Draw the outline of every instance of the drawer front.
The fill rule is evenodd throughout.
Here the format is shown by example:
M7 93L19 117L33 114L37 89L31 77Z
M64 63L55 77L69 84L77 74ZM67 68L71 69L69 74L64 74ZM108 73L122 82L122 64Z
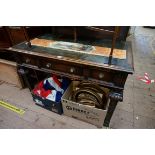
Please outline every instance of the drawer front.
M48 62L42 61L41 64L41 68L49 69L65 73L76 75L82 76L83 73L82 68L79 67L74 65L66 64L65 64L60 61L61 62L57 61L59 62L46 61Z
M115 83L119 80L115 80L116 78L116 73L112 72L109 72L105 70L91 68L83 66L83 69L82 66L76 66L74 63L72 66L72 63L65 63L61 61L56 61L45 59L40 58L38 57L26 55L20 55L20 61L23 63L30 65L36 66L40 69L48 69L48 70L60 72L60 73L73 76L78 76L85 79L92 80L104 81L106 82Z
M21 57L22 61L21 59L22 63L23 63L31 65L38 66L38 59L35 57L31 57L26 55L22 55Z
M105 71L97 70L90 70L90 78L99 80L109 82L113 82L114 77L114 73Z

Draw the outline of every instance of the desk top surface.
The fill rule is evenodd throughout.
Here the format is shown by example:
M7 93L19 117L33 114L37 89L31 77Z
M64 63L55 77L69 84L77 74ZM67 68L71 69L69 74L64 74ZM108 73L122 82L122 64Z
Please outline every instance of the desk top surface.
M10 48L10 50L21 52L33 55L34 54L35 55L44 56L42 55L50 57L53 56L57 59L71 61L76 63L92 65L93 66L97 66L114 70L125 71L123 72L133 73L133 58L131 44L130 42L122 42L116 43L116 44L115 48L126 52L125 58L122 59L115 57L112 58L111 65L108 64L109 57L104 55L103 57L101 54L91 54L89 53L91 46L93 47L110 48L111 46L111 42L107 40L86 41L78 41L76 42L87 46L88 44L88 48L89 48L87 52L75 52L71 50L61 49L54 48L42 46L37 46L32 44L32 46L30 49L25 43L27 42L23 42ZM72 42L74 41L63 39L64 38L58 39L60 40L54 38L53 36L49 34L45 34L45 35L37 37L37 39L45 39L49 41L58 41Z

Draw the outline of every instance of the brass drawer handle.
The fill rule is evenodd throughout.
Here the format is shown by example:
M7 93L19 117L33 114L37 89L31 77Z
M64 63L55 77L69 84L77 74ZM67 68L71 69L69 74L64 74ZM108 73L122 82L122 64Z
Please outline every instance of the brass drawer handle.
M30 63L31 60L28 58L24 61L27 63Z
M103 73L99 73L99 77L101 80L104 76L104 74Z
M71 73L74 73L75 72L75 68L73 67L71 67L70 70Z
M51 63L47 63L46 66L48 68L52 67L51 66Z

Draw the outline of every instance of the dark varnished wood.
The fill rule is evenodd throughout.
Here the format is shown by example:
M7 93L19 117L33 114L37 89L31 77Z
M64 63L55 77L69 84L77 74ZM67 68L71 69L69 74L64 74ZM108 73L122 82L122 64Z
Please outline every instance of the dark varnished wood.
M113 31L111 30L101 28L90 26L86 27L89 28L89 29L94 31L107 33L112 35L113 37L112 38L112 42L111 51L109 57L108 63L110 66L112 58L113 54L113 51L115 47L116 40L119 35L120 31L120 27L119 26L115 26Z
M51 57L52 56L49 54L43 54L43 55L39 53L34 52L34 53L24 51L16 51L15 49L11 48L9 50L10 52L13 51L16 53L17 62L20 64L27 64L38 67L38 68L42 69L46 69L60 72L64 74L70 75L70 77L74 76L80 76L80 79L87 79L96 80L97 82L98 83L102 85L102 82L99 81L102 81L109 82L109 86L110 86L112 82L114 86L118 86L119 87L124 88L125 81L127 77L128 73L128 72L118 70L117 68L111 68L107 66L97 66L97 64L94 65L90 63L90 64L86 62L82 62L79 60L76 62L74 59L73 61L67 58L62 58L60 59L56 57ZM73 67L73 72L71 72L71 70ZM48 64L52 64L49 66L48 68ZM50 55L50 58L49 56L47 55Z
M125 72L129 74L132 74L133 72L133 64L132 53L129 53L128 51L127 54L128 62L127 63L131 66L131 70L128 70L128 68L121 66L113 65L103 64L105 63L92 62L87 60L83 60L79 59L69 58L65 56L61 57L61 58L58 56L53 54L53 55L40 50L37 52L38 51L32 52L31 53L31 49L27 48L29 49L21 49L14 47L10 47L10 48L6 50L11 51L13 51L19 54L21 53L22 54L27 55L31 57L31 56L42 57L44 60L44 58L48 59L49 58L51 62L52 60L59 61L69 63L73 63L77 65L83 66L84 68L84 65L92 67L95 67L95 70L97 66L98 69L105 69L113 71L120 71ZM130 52L131 52L131 46L132 45L130 45L127 50L130 50Z
M46 27L31 27L15 26L4 26L0 27L0 47L6 47L6 48L11 46L17 44L26 40L28 41L29 39L42 34L45 30L46 32Z
M38 35L45 33L61 34L62 37L66 37L67 35L71 36L72 39L74 35L74 39L77 40L77 33L80 39L81 38L87 38L85 39L92 38L99 39L103 38L107 39L108 38L112 39L112 35L107 35L107 33L106 31L102 32L94 31L90 30L85 27L75 26L77 27L66 27L60 26L52 27L36 27L32 26L28 27L24 27L26 28L27 34L26 34L24 33L23 28L22 26L11 26L7 27L1 26L0 29L0 47L4 47L6 48L19 43L26 40L26 35L28 34L29 39L30 38L32 38ZM118 37L116 38L119 40L125 40L127 36L129 28L130 27L125 26L121 26L123 27L120 27L120 32ZM100 29L105 29L110 32L114 30L113 27L115 26L100 26ZM76 32L75 30L76 28Z
M105 126L109 126L110 120L112 116L118 102L123 100L123 91L124 87L128 74L132 74L133 72L133 59L131 45L129 42L126 51L127 49L127 61L115 59L113 59L113 65L110 65L103 62L104 63L94 61L90 61L86 59L70 57L63 55L65 56L58 56L57 52L60 53L57 50L56 54L52 54L48 52L46 52L46 48L44 49L38 49L32 46L32 48L31 48L24 44L27 42L22 42L19 46L15 46L8 49L6 49L6 51L12 53L15 57L19 67L22 68L30 68L34 70L37 70L42 71L48 73L53 73L59 75L68 77L74 80L79 80L81 81L86 80L89 82L103 86L108 88L112 91L109 95L110 104L109 102L108 110L104 123ZM26 76L23 77L26 78ZM120 63L122 62L123 64Z
M76 26L76 30L79 38L92 39L103 39L101 38L108 39L112 39L113 36L114 26L95 26L95 29L91 28L94 26ZM74 26L55 26L51 28L54 29L53 34L57 34L61 36L60 37L64 38L68 37L73 38L73 36ZM118 37L117 40L121 40L125 41L128 34L129 28L129 26L120 26L120 32ZM98 29L103 29L107 31L98 31ZM112 32L110 36L109 33L109 32Z
M12 46L11 41L8 34L7 35L7 31L5 27L4 26L2 27L1 25L0 30L0 47L3 48L7 48L11 46L11 44Z
M108 108L107 114L105 118L104 123L103 125L107 127L109 127L109 124L113 114L117 105L119 101L123 101L123 93L121 92L117 93L119 92L112 92L114 91L110 92L109 97L110 100Z

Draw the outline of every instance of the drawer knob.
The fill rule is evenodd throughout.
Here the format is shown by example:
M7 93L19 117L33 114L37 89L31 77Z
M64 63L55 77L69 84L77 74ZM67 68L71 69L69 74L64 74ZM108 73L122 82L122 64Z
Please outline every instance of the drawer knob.
M74 73L75 72L75 68L73 67L71 67L70 70L71 73Z
M103 73L99 73L99 77L101 80L104 76L104 74Z
M48 68L52 67L51 66L51 63L47 63L46 66Z
M25 62L28 63L30 63L30 59L28 57Z

